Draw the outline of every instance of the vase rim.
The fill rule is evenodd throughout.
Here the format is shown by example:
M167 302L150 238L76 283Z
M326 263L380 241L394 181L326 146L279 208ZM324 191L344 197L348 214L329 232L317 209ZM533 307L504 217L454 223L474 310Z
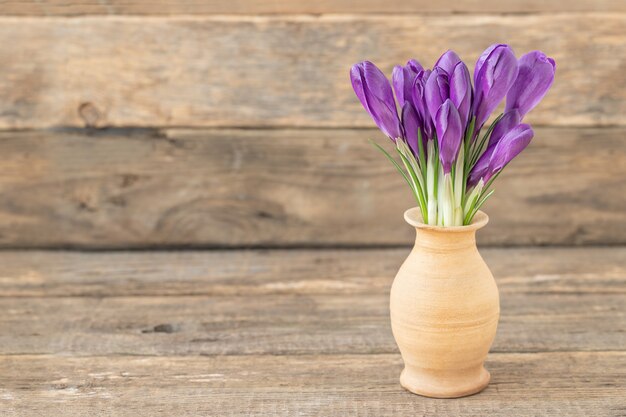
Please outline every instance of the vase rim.
M405 221L417 229L435 231L444 233L467 232L475 231L483 227L488 223L489 219L488 215L481 210L477 211L470 225L445 227L441 226L424 224L420 208L418 207L414 207L405 211L404 216Z

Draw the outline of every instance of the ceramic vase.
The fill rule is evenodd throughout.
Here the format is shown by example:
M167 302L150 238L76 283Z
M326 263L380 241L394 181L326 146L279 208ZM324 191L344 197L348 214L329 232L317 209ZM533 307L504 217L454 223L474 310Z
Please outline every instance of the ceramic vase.
M390 293L390 311L393 334L402 356L405 365L400 377L400 384L411 392L429 397L446 398L461 397L477 393L489 385L490 375L483 365L495 336L499 315L499 293L492 274L476 248L475 232L487 224L488 216L479 210L470 225L446 228L424 224L418 207L405 211L405 220L416 229L415 245L395 277Z

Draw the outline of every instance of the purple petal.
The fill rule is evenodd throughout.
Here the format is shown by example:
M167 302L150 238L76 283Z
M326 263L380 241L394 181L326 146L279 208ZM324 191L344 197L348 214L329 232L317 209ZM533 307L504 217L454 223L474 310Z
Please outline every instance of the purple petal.
M392 71L392 82L393 90L395 93L397 101L402 107L405 100L404 92L404 88L406 80L405 79L404 68L399 65L395 65Z
M449 173L458 154L462 140L462 130L461 120L458 112L451 100L447 99L441 106L436 115L436 119L435 126L437 134L439 147L440 158L443 168L444 173Z
M438 67L444 70L448 74L452 74L454 68L461 60L459 56L452 50L448 50L438 59L434 66L434 68Z
M425 85L424 93L426 106L430 115L432 116L436 115L443 102L449 98L449 79L447 73L440 68L435 68L430 75Z
M420 63L417 60L413 59L409 59L411 60L407 61L406 67L409 67L412 71L416 73L416 74L424 70L424 69Z
M403 136L401 124L398 116L391 86L388 79L385 76L374 64L368 61L353 65L350 74L353 88L357 96L380 130L393 140Z
M474 77L474 84L476 85L478 80L477 79L479 73L484 63L489 56L496 47L507 47L507 45L505 44L494 44L490 46L481 54L481 55L477 61L475 66Z
M519 73L507 96L506 106L506 110L513 109L518 109L522 117L525 115L537 105L549 90L554 80L555 72L555 61L539 51L533 51L521 57L518 62L519 69Z
M517 60L511 48L506 45L496 45L489 48L478 60L475 72L475 83L476 95L473 108L476 119L476 130L480 129L490 115L504 98L516 79L518 72Z
M413 86L416 78L419 72L423 71L422 66L415 60L413 59L408 61L405 66L395 66L392 75L392 80L393 86L398 102L401 107L404 106L405 101L411 101L413 94Z
M489 139L488 148L495 146L501 139L507 133L520 124L521 120L521 116L519 112L515 109L505 112L505 113L495 126L493 130Z
M493 153L491 156L487 173L484 180L487 181L496 173L500 171L514 158L527 147L534 135L532 128L527 124L520 124L506 134L498 143L494 148Z
M468 68L463 62L458 62L451 73L449 85L450 91L450 98L457 109L458 109L462 126L466 126L469 118L472 96L472 90L470 74Z
M411 103L406 102L402 109L402 121L404 129L407 142L414 155L418 155L418 131L420 124L419 117L416 111Z
M474 187L487 173L491 156L495 147L491 147L486 150L480 157L469 173L467 183L467 189Z
M433 137L434 126L426 104L425 91L425 85L431 74L431 70L425 70L417 74L413 88L413 104L422 122L423 134L425 135L425 139L429 139Z

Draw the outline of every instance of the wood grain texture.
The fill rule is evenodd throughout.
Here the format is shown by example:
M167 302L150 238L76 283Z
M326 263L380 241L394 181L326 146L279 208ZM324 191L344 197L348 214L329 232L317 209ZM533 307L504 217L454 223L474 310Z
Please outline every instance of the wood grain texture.
M567 248L489 249L482 251L501 288L503 316L494 348L486 363L493 376L490 386L478 396L445 402L412 395L402 390L397 379L403 365L390 335L387 290L398 263L406 256L406 250L338 250L94 253L60 252L0 252L0 406L3 416L164 415L285 416L289 415L366 416L428 415L447 416L621 416L626 409L623 394L626 389L626 313L623 302L626 279L625 248Z
M586 416L613 417L623 415L626 374L626 352L582 353L564 352L528 354L491 354L487 364L492 373L492 382L481 395L450 401L444 401L415 396L402 390L397 381L401 366L400 355L252 356L210 357L104 357L0 356L0 403L6 416L83 416L87 414L124 416L151 415L288 416L395 416L402 415L473 416Z
M261 0L205 0L200 2L189 0L178 1L172 0L162 0L158 2L149 2L145 0L109 0L105 2L93 0L74 1L58 0L44 0L40 1L26 0L0 0L0 15L31 16L75 16L95 14L102 15L165 15L188 14L194 15L213 14L278 14L375 13L387 14L392 13L518 13L545 12L591 12L606 11L625 12L626 8L624 2L617 0L573 0L569 1L511 0L506 1L490 0L444 0L435 2L427 0L392 0L384 2L377 0L319 0L314 2L303 0L274 0L270 2Z
M389 325L389 287L401 260L406 256L406 250L361 250L357 251L295 251L224 252L103 254L51 253L5 254L0 260L1 293L0 304L0 354L145 355L338 354L397 353ZM621 349L626 345L626 312L624 304L624 291L626 280L625 248L603 249L495 249L483 251L501 289L501 318L493 352L602 351ZM76 290L62 293L75 284Z
M0 251L0 297L85 297L218 296L307 295L374 295L388 292L393 278L410 250L409 244L406 249L360 250L281 250L134 252L84 253L57 251ZM626 247L597 247L593 248L521 248L503 249L481 248L480 252L496 278L501 294L549 294L553 295L602 294L619 296L626 293Z
M348 75L350 64L371 58L389 74L393 65L415 56L430 66L445 49L452 48L470 63L494 40L506 40L520 53L538 48L555 58L558 68L555 84L543 103L527 118L531 123L557 125L623 125L626 108L626 90L616 87L626 84L623 59L626 54L623 29L626 25L626 13L569 13L494 16L490 15L377 16L341 15L159 17L11 18L0 18L0 85L0 128L40 128L54 126L246 126L369 127L373 125L351 90Z
M389 322L389 297L387 292L369 295L301 295L257 296L253 300L245 296L202 297L176 296L163 297L67 298L0 298L0 307L4 313L0 319L0 354L119 355L175 355L310 354L368 354L397 352ZM500 325L491 352L594 351L621 349L626 345L626 314L623 295L533 294L502 294Z
M0 134L0 247L67 247L94 248L224 246L326 246L411 245L415 231L402 220L403 210L414 205L409 189L388 161L366 142L371 137L387 142L374 130L216 130L108 131L5 132ZM558 244L563 245L626 243L626 182L626 145L624 128L585 129L538 128L533 144L498 178L497 191L484 208L492 220L478 235L480 245Z

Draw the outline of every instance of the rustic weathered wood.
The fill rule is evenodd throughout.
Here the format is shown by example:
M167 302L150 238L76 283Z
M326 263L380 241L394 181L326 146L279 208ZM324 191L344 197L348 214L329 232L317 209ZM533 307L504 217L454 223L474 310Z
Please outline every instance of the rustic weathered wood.
M74 252L0 251L0 297L46 297L211 296L310 295L341 295L380 294L388 292L393 278L409 251L410 245L404 249L364 250L269 250L217 251L78 253ZM501 249L481 248L480 251L496 278L501 294L579 294L583 293L617 295L626 293L626 247L598 247L594 248L527 248Z
M451 47L470 63L493 41L507 40L519 54L539 48L555 58L558 66L557 77L551 93L527 119L534 123L561 125L613 125L625 123L626 95L623 62L626 50L622 28L626 26L626 13L569 13L565 14L497 15L395 15L255 16L155 17L21 18L0 18L0 98L0 128L27 128L57 126L283 126L368 127L373 125L351 90L348 75L350 64L367 58L375 61L389 74L393 65L415 56L430 66L442 52Z
M490 386L478 396L445 401L416 396L403 391L397 380L401 367L400 354L309 356L143 357L124 356L116 357L0 356L0 402L5 416L82 416L90 414L123 416L156 415L194 416L198 415L241 416L395 416L402 415L473 416L585 416L613 417L623 415L626 384L626 352L602 352L594 353L560 352L529 354L490 354L487 365L493 375Z
M232 296L82 298L0 298L0 330L0 354L13 354L140 355L202 355L355 353L364 354L397 352L389 324L389 297L387 291L374 295L292 295ZM624 309L624 294L510 294L502 294L500 324L492 352L526 352L582 350L593 351L620 349L626 346L626 313Z
M603 11L625 12L626 8L624 2L617 0L595 0L547 1L510 0L506 1L490 0L443 0L439 1L421 0L394 0L383 2L379 0L319 0L315 1L299 0L275 0L271 1L255 0L205 0L200 2L188 0L178 1L173 0L154 2L143 0L110 0L103 2L94 0L76 1L54 0L33 1L33 0L22 1L0 0L0 15L36 16L73 16L95 14L114 15L129 14L133 15L212 14L278 14L369 13L420 13L482 13L486 12L505 13Z
M384 353L397 352L389 327L388 292L395 270L406 254L405 250L362 250L358 251L299 251L259 252L91 254L60 253L6 254L0 258L1 295L0 302L0 354L51 354L107 355L116 354L169 355ZM624 295L626 279L625 249L546 249L541 250L495 249L483 251L501 289L501 321L493 352L521 352L622 349L626 345ZM62 297L64 290L75 297Z
M623 393L626 389L626 313L623 300L626 279L625 248L584 248L487 249L482 251L500 285L503 314L496 342L486 364L492 375L491 385L478 396L452 401L440 401L407 394L397 382L402 362L390 335L387 290L397 265L406 254L406 249L373 250L87 253L49 252L0 252L0 406L4 416L79 416L90 414L123 416L150 415L360 415L369 416L426 415L619 416L626 410Z
M197 246L324 246L411 245L415 231L402 220L404 210L414 205L409 189L388 161L366 141L372 137L388 142L375 130L211 130L122 131L5 132L0 134L0 247L78 247L103 248ZM483 209L491 216L490 224L478 234L480 245L559 244L626 244L626 181L626 145L624 128L583 129L537 128L535 141L498 179L496 193Z

